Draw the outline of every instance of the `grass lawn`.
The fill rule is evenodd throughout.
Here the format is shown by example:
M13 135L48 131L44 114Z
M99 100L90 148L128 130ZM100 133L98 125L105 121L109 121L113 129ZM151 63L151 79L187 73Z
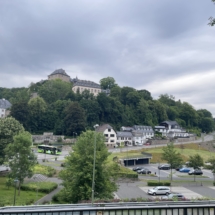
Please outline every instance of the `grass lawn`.
M189 178L194 178L194 176L193 175L177 175L178 177ZM198 178L210 178L207 176L202 176L204 175L200 176L202 175L196 175L195 177Z
M7 177L0 177L0 206L2 206L13 205L14 201L14 191L15 191L14 187L11 187L8 189L5 184ZM39 192L38 193L34 191L20 191L20 196L18 196L18 190L16 190L16 205L25 205L32 204L37 200L41 198L46 195L46 194Z
M130 157L139 157L144 156L140 153L143 152L144 152L152 154L152 158L150 162L152 163L165 162L165 161L161 159L163 151L162 148L164 147L159 147L155 146L154 148L151 148L139 150L124 151L124 152L113 153L108 157L109 161L113 160L114 157L117 157L118 159ZM198 146L198 144L192 143L188 144L183 144L183 148L182 150L181 145L175 145L175 150L181 154L184 161L185 162L188 160L190 155L199 154L202 156L204 161L207 161L211 156L215 155L215 154L203 148Z

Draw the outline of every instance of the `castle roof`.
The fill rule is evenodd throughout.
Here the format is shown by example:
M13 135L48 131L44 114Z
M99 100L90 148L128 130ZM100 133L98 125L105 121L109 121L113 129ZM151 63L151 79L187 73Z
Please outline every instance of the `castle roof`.
M9 101L4 99L0 99L0 108L5 109L7 109L11 107L12 106L10 102Z
M73 87L78 86L78 87L82 86L85 87L96 88L101 89L101 86L98 84L94 82L85 80L81 80L76 78L77 79L73 79L72 82L74 83L73 86Z
M70 77L65 71L66 70L60 69L58 69L56 70L49 75L53 75L58 74L64 75Z

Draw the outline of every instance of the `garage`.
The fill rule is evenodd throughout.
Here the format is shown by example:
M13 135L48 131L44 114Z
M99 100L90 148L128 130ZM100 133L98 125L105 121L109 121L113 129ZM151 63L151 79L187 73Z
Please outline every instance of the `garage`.
M124 167L125 166L131 166L140 165L149 164L150 162L151 157L152 159L152 155L148 153L142 153L142 155L137 157L129 158L123 158Z

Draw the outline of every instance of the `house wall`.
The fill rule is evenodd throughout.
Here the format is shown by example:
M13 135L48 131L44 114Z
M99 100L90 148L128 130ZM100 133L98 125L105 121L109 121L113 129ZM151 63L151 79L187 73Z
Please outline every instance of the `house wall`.
M0 118L4 118L6 115L6 109L0 108Z
M78 93L77 92L79 88L79 92L81 93L85 90L87 90L91 93L95 95L93 96L97 96L101 91L101 89L97 88L88 87L84 86L74 86L72 89L74 93Z
M124 146L125 145L125 141L126 142L128 146L132 146L133 145L132 142L132 137L117 137L117 141L116 139L117 144L121 145L122 142Z
M110 129L107 128L103 133L105 137L105 143L108 148L114 148L116 144L117 139L116 134L116 132L112 129L108 128Z
M70 82L70 77L65 75L59 74L53 74L55 75L50 75L48 76L48 80L51 80L60 79L66 82Z

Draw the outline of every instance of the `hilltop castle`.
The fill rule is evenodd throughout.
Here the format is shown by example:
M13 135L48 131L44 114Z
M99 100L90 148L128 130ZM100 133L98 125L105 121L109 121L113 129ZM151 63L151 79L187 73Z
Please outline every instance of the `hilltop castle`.
M48 76L48 80L61 79L63 81L68 82L72 82L73 84L72 90L73 90L76 94L78 90L81 94L84 90L87 90L95 96L97 96L100 92L104 92L107 93L107 92L102 90L100 85L94 82L85 80L81 80L76 77L77 78L71 79L71 78L63 69L59 69L57 70L56 70L49 75Z

